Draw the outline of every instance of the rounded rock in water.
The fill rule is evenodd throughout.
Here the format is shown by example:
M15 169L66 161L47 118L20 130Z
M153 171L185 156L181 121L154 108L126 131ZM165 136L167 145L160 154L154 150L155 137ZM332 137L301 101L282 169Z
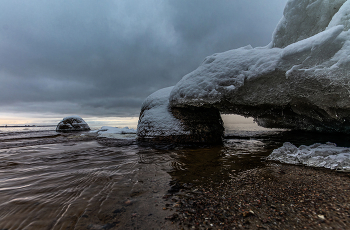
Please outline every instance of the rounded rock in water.
M63 118L63 120L59 122L56 128L56 131L59 132L85 131L89 131L90 129L89 125L79 116L70 116Z

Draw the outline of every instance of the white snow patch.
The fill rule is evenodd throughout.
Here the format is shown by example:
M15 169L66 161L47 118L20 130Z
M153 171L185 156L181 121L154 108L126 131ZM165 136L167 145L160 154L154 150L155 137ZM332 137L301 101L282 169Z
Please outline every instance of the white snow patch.
M131 128L126 127L122 128L106 126L102 126L100 130L97 131L100 132L106 133L121 134L136 134L136 130Z
M329 168L330 169L344 171L350 171L350 148L342 147L338 147L333 143L322 144L318 143L308 146L302 145L298 148L294 145L288 142L287 142L282 145L284 146L274 150L267 158L268 160L279 161L283 163L294 164L300 164L308 166Z
M345 26L344 21L345 17L341 18L341 16L336 16L341 11L345 11L344 7L348 9L346 5L346 0L289 0L286 5L282 18L276 27L273 36L271 46L283 48L291 44L307 38L325 30L325 28L341 24Z
M159 90L147 97L143 103L142 108L142 114L140 117L137 130L137 134L147 137L164 136L177 135L184 135L189 134L189 131L185 131L182 126L181 122L173 116L169 109L169 95L173 87L167 87Z
M349 30L350 28L350 1L346 1L340 8L336 14L334 15L327 28L329 28L333 27L337 25L342 25L345 27L344 30Z
M92 133L97 133L97 136L100 137L112 138L119 139L132 139L136 138L136 130L131 128L126 127L122 128L106 126L102 126L101 129L89 132Z

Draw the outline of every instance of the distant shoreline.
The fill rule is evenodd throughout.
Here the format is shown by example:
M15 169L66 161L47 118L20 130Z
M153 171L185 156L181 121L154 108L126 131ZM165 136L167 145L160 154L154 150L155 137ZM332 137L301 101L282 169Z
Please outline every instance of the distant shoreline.
M32 127L54 127L57 125L8 125L6 126L0 126L0 128L8 128L21 127L25 128Z

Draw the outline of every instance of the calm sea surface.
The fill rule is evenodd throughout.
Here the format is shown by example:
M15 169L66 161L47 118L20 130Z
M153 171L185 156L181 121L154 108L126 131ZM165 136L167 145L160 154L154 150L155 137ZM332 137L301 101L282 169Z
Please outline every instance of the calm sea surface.
M223 146L146 146L137 144L136 140L109 139L99 138L90 133L68 134L55 133L55 127L34 127L0 128L0 229L168 229L172 228L171 222L164 219L173 212L167 205L164 196L178 192L178 187L185 188L189 185L198 183L212 187L218 182L222 183L243 171L272 164L264 160L272 151L287 141L297 145L331 141L341 146L347 146L350 138L340 135L323 135L312 133L301 133L284 130L269 130L246 124L226 126L226 137Z

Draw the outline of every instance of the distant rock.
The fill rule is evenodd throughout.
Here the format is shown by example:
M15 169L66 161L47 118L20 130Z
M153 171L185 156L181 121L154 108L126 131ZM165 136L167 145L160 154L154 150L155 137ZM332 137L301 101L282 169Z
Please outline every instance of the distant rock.
M86 122L79 116L75 116L70 116L63 118L63 120L59 122L56 128L56 131L59 132L65 132L84 131L89 131L90 129L90 128Z

